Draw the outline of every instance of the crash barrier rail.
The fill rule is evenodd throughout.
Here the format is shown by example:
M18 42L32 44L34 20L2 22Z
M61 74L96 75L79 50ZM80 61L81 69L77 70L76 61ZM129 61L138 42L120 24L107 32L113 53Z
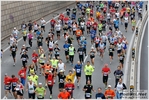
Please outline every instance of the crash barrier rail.
M135 95L134 92L136 92L140 90L141 89L137 88L137 84L139 83L136 83L140 81L136 79L140 78L139 77L135 77L139 74L141 73L137 73L137 69L139 72L140 65L137 63L140 61L137 61L141 59L137 57L139 57L139 49L141 38L143 34L142 32L144 31L145 27L144 27L146 22L149 20L147 20L148 18L148 11L144 11L143 15L142 20L139 20L138 26L135 27L138 27L138 33L135 29L134 33L135 37L134 35L133 45L131 45L132 53L130 60L131 61L130 65L131 63L130 68L130 97L131 99L135 99Z

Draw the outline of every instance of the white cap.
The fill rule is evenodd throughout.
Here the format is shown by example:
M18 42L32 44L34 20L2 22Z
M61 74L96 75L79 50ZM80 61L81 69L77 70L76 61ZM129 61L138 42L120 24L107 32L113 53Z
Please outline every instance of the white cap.
M71 45L73 45L72 43Z
M25 46L25 45L26 44L22 45Z
M13 28L16 29L16 27Z
M111 85L109 85L107 86L111 88Z
M65 72L62 70L60 70L60 72Z
M42 83L39 83L39 85L42 85Z
M91 49L94 49L94 47L91 47Z

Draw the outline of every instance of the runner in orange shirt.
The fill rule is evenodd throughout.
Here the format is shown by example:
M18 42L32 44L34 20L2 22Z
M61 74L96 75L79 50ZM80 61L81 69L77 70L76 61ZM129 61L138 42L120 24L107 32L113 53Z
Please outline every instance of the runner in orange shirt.
M78 46L80 42L80 38L82 35L82 31L79 26L78 29L76 31L76 38L78 42Z
M65 90L67 89L63 89L63 91L59 93L58 98L59 99L69 99L70 97L70 93Z
M111 85L108 85L108 89L105 91L105 95L106 99L114 99L115 95L115 94L114 90L111 89Z
M49 61L47 61L47 65L46 63L43 67L42 65L43 70L43 74L45 77L45 87L47 87L47 79L49 74L49 70L50 71L52 67L49 63Z

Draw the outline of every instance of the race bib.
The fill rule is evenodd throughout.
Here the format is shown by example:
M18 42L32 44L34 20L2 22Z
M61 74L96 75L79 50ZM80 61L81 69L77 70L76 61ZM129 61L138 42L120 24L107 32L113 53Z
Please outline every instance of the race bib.
M52 83L52 81L48 81L48 84L51 85Z
M71 87L67 88L70 90L67 91L71 92L72 90L72 88Z
M19 91L21 89L17 88L16 87L16 91Z
M107 76L109 74L106 72L104 72L104 76Z
M16 86L16 82L13 82L12 85L15 86Z
M81 56L83 53L82 51L79 52Z
M119 79L120 77L120 75L116 75L116 78Z
M65 48L65 51L68 51L68 48Z
M77 73L80 73L81 70L79 69L77 69Z
M24 77L24 73L21 73L21 76Z
M97 97L98 100L103 98L101 98L101 97Z
M60 79L60 83L64 83L64 80L62 79Z
M22 58L23 61L26 61L26 58Z
M42 94L40 94L39 93L38 98L43 98Z
M15 51L15 48L12 48L12 51Z
M29 90L34 90L34 88L29 88Z
M5 86L7 90L8 89L11 87L8 85Z
M89 93L84 94L87 96L85 97L90 97L92 95Z

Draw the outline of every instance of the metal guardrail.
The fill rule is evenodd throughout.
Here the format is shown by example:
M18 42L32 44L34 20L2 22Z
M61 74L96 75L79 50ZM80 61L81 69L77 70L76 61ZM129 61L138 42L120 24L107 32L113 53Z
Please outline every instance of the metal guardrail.
M136 85L137 81L136 77L137 75L137 70L138 62L138 58L139 52L138 54L140 43L140 42L142 34L144 28L143 28L147 20L148 16L148 12L149 11L145 12L144 17L143 15L142 21L140 21L138 25L135 27L138 27L138 34L139 35L135 36L134 40L134 44L132 46L131 44L132 52L134 55L133 55L132 56L132 58L129 59L131 59L130 72L130 93L131 93L135 90L137 90L137 83ZM134 99L134 97L135 96L131 95L131 99ZM133 57L134 56L135 56L134 59ZM133 53L134 51L135 53ZM138 74L140 74L139 72Z

